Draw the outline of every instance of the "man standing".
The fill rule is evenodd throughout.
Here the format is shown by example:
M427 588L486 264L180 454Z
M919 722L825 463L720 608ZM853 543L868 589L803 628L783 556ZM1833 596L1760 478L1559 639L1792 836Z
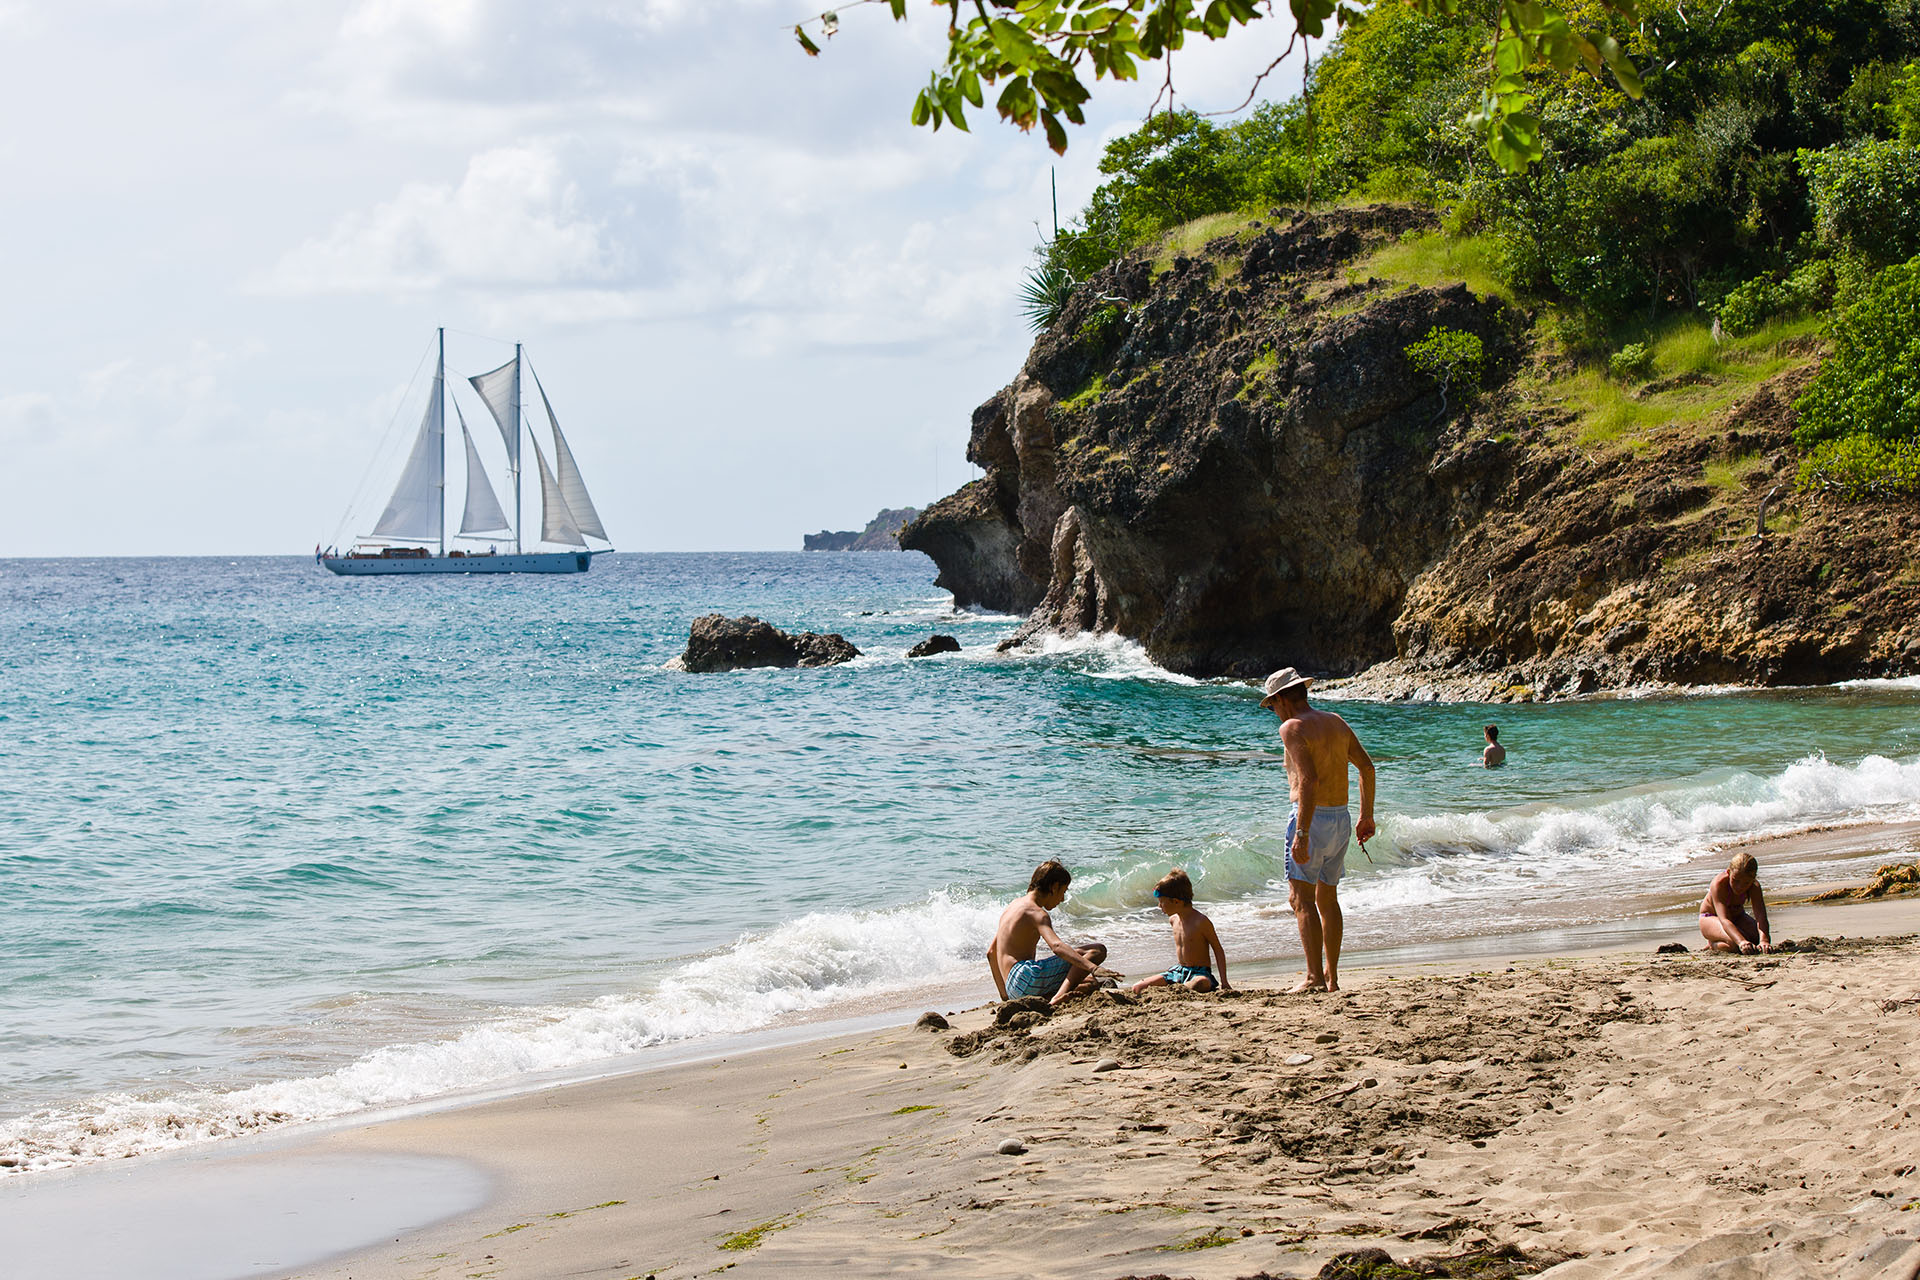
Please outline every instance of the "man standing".
M1290 906L1294 911L1308 970L1291 993L1338 991L1337 969L1344 924L1337 896L1350 835L1366 842L1374 833L1375 771L1373 761L1341 716L1311 708L1306 700L1310 682L1291 667L1278 670L1266 679L1261 706L1272 710L1283 720L1280 729L1294 810L1288 826L1286 867ZM1347 810L1349 763L1360 772L1361 816L1356 825Z

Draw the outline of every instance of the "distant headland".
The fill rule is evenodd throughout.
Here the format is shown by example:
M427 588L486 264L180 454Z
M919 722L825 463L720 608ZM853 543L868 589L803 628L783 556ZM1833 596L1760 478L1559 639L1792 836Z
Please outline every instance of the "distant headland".
M919 509L911 507L881 510L862 531L827 531L803 536L803 549L807 551L893 551L899 549L898 535L901 529L920 515Z

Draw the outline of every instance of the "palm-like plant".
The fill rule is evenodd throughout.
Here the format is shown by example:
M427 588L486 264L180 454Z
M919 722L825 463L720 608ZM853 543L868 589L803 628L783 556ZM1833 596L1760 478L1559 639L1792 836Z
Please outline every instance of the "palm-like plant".
M1020 291L1022 311L1034 332L1044 332L1056 322L1079 283L1065 267L1043 261L1031 269Z

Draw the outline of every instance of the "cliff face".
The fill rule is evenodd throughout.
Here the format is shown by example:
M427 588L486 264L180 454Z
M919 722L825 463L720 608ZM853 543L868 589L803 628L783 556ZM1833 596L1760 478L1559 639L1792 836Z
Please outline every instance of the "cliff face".
M1652 680L1780 682L1920 668L1920 576L1913 553L1920 522L1902 512L1797 513L1760 542L1728 533L1742 522L1750 535L1762 493L1791 481L1791 373L1731 410L1709 439L1689 428L1648 450L1596 449L1516 389L1531 344L1525 317L1460 285L1416 289L1349 277L1357 261L1432 220L1424 210L1382 206L1302 218L1216 241L1165 269L1128 259L1082 287L1012 384L975 411L968 457L987 474L930 508L901 534L901 546L929 553L959 605L1031 614L1012 644L1044 632L1112 631L1140 640L1158 663L1187 674L1256 676L1284 664L1342 676L1370 668L1382 693L1429 688L1500 698L1579 692ZM1476 336L1486 356L1481 396L1450 396L1406 354L1437 327Z

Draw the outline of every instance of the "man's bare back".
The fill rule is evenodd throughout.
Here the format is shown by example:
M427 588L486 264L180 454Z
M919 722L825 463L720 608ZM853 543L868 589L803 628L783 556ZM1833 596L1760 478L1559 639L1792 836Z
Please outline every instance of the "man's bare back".
M1358 739L1344 719L1336 714L1309 707L1284 722L1280 734L1283 743L1289 782L1289 797L1297 805L1346 807L1348 800L1348 762Z

